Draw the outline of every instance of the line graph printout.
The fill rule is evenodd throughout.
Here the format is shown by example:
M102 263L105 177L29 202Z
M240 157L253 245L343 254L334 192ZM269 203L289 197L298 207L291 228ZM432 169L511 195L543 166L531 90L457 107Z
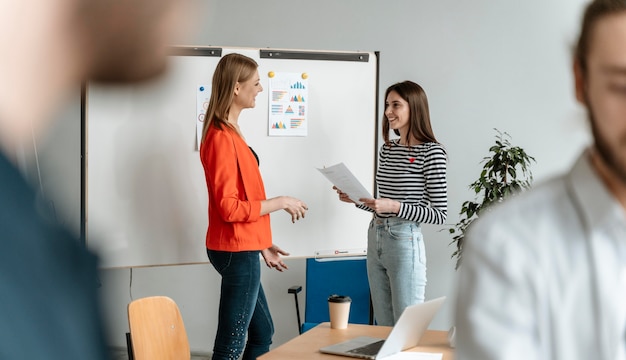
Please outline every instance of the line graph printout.
M347 167L343 162L329 167L319 168L318 169L333 185L348 195L351 200L358 204L363 204L359 199L364 198L369 199L373 198L372 196Z

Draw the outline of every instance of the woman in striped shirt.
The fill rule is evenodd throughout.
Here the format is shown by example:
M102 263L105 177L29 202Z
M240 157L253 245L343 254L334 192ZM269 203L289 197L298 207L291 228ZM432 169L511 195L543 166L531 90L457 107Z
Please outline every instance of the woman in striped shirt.
M385 110L382 123L384 143L379 152L379 161L376 176L379 197L375 199L362 199L357 207L374 213L368 232L367 267L375 318L378 325L393 326L406 306L424 301L426 281L426 260L424 244L420 226L422 223L443 224L447 215L447 189L446 172L447 158L445 149L436 139L431 128L427 97L422 87L410 80L391 85L385 92ZM352 203L346 194L335 188L341 201ZM389 128L400 138L389 140Z

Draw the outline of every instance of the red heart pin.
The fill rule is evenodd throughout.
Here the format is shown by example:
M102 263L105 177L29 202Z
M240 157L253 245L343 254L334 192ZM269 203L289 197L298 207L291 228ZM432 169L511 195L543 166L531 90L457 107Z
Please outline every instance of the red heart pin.
M412 164L415 160L415 158L411 157L410 159L409 157L409 160Z

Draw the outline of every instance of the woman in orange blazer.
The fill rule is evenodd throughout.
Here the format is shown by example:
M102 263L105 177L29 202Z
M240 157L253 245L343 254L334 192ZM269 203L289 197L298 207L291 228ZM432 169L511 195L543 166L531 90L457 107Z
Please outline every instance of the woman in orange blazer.
M259 157L247 144L239 128L238 117L243 109L254 107L256 95L263 90L260 81L257 62L241 54L232 53L221 58L214 72L211 96L205 119L200 154L205 173L209 198L208 213L209 223L206 238L207 253L210 261L222 278L217 332L213 352L213 359L238 359L243 351L243 359L254 359L268 351L274 331L272 320L260 280L260 253L263 257L267 266L282 271L287 268L280 256L288 254L272 243L269 213L282 209L291 214L293 223L303 217L308 209L305 203L293 197L283 196L267 199L262 178L259 169Z

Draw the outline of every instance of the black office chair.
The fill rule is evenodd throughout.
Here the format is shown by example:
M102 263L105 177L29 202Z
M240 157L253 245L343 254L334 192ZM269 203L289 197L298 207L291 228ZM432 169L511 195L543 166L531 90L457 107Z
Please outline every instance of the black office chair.
M364 324L373 324L373 313L371 305L369 284L367 276L366 261L365 257L348 257L339 259L330 258L326 259L306 258L306 278L305 317L304 322L301 322L298 295L302 289L301 285L291 286L287 292L294 295L298 326L298 330L300 334L321 323L329 321L328 298L331 294L348 295L352 300L349 319L349 323Z

